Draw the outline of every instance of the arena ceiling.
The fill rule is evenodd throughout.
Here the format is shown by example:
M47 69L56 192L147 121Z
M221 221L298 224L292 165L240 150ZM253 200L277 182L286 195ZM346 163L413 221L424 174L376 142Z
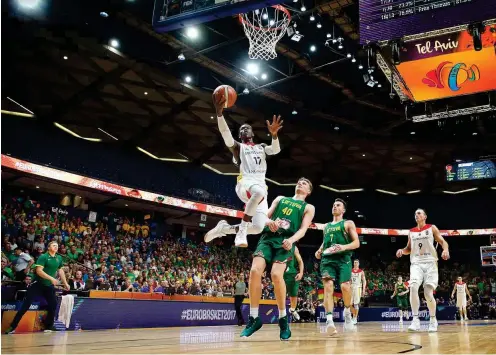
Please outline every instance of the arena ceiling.
M264 65L270 79L265 83L257 82L244 71L248 44L238 23L232 17L201 25L202 40L192 44L181 30L160 35L151 28L152 1L140 0L130 2L109 0L89 3L80 1L61 2L45 22L19 20L3 8L2 16L3 43L2 110L20 111L12 99L34 112L34 119L47 126L56 122L82 138L95 139L127 149L141 148L155 158L185 159L194 164L205 164L223 173L232 173L236 170L218 132L210 97L213 89L220 84L230 84L241 93L248 86L250 94L240 95L236 106L225 115L233 131L246 121L253 125L258 141L269 141L264 121L274 114L281 114L285 121L281 137L283 151L269 162L268 177L280 183L292 182L300 175L309 176L315 183L340 188L380 188L401 191L442 188L444 184L444 165L457 159L468 160L496 153L496 126L493 117L484 116L418 123L405 120L405 108L397 99L390 99L386 77L381 77L382 88L369 88L364 84L357 64L366 60L357 41L357 0L317 1L312 9L324 25L320 32L301 13L298 22L306 40L299 43L284 38L278 47L278 58ZM345 38L345 49L341 52L324 47L323 33L333 30ZM448 104L470 106L487 99L487 94L456 99ZM307 50L310 43L315 43L319 49L312 54ZM119 40L119 49L108 45L111 38ZM359 62L353 64L345 55L352 52ZM186 55L186 61L176 60L179 53ZM194 80L188 84L183 81L187 74ZM103 10L110 16L99 16Z

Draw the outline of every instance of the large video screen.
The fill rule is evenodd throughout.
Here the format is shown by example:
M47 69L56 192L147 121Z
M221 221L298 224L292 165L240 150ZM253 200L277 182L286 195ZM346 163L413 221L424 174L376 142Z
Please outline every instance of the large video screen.
M472 23L496 18L496 0L359 0L360 29L360 44L367 44L385 40L398 39L410 35Z
M446 179L448 182L457 181L464 181L496 178L496 168L494 162L490 160L484 160L482 161L468 162L453 164L446 165Z
M475 52L472 36L466 31L406 43L401 55L401 64L396 67L404 82L413 100L418 102L434 100L489 91L496 89L496 54L495 50L496 38L496 25L487 26L482 36L483 49Z

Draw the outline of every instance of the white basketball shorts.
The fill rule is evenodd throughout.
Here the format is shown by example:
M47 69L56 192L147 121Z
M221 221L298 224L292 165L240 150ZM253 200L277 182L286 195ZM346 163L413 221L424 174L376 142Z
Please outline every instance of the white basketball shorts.
M437 262L428 262L426 263L421 263L411 264L410 269L410 277L409 284L416 284L431 285L435 290L438 285L438 269Z
M362 288L359 286L353 286L352 284L351 289L352 293L352 297L351 299L352 305L359 305L361 300L361 298Z
M261 181L253 179L245 178L241 178L243 179L239 180L236 186L236 192L238 196L242 202L247 203L251 197L250 188L255 185L261 186L265 189L266 193L264 198L259 204L257 208L256 213L264 213L266 216L268 212L267 187L264 181Z
M467 305L467 301L466 296L457 296L457 301L456 306L459 308L465 308Z

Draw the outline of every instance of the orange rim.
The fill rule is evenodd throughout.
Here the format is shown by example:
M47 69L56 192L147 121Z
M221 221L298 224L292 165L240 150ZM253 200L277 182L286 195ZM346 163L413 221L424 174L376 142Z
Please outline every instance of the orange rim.
M276 31L280 29L282 27L264 29L257 26L255 26L248 22L244 20L243 16L240 13L238 16L241 23L249 26L257 30L268 31ZM284 6L278 5L274 5L270 7L283 12L287 15L287 17L288 25L291 20L291 15L288 9L287 10Z

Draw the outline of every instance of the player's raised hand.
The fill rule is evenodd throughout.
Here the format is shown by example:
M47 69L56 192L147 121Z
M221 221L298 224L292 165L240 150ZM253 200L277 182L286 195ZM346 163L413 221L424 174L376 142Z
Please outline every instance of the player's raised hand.
M266 121L268 129L270 133L273 137L276 137L279 130L282 129L283 120L281 120L281 116L279 114L276 118L276 115L274 115L271 124L268 120Z
M223 110L224 110L227 98L223 96L219 99L216 98L215 94L216 93L212 94L212 100L218 117L223 115Z
M399 258L401 258L403 255L403 249L398 249L396 253L396 257Z
M443 250L442 254L441 255L442 259L444 260L448 260L450 258L449 251L450 250Z

